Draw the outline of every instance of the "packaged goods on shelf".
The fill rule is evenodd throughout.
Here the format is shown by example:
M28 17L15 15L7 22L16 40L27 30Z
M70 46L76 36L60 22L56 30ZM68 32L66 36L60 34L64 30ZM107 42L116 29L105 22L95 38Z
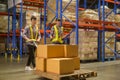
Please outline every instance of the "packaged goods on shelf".
M93 11L95 10L88 9L79 13L79 17L83 19L90 19L95 20L99 20L98 13L98 12Z
M106 19L106 21L115 22L115 18L114 20L115 16L113 11ZM104 12L106 13L104 14L108 14L113 10L111 9L107 6L104 7L105 8ZM103 5L102 7L101 5L100 12L103 13L102 8L103 10ZM102 16L102 15L101 13L101 18Z
M95 53L96 54L90 53L86 54L80 54L81 57L79 58L82 60L96 60L97 58L97 54Z
M0 4L0 12L7 12L7 5L5 4Z
M76 1L72 0L71 4L66 8L66 10L64 11L64 14L68 18L72 20L76 20L76 17L75 17L75 10L76 10ZM50 0L48 1L48 4L55 11L56 10L56 0ZM50 10L48 10L48 13L49 15L48 15L48 22L50 22L54 18L54 14ZM66 6L66 4L68 4L68 0L63 0L63 9ZM63 17L63 20L67 20ZM57 12L60 13L60 12ZM59 10L59 11L61 11Z
M120 22L120 15L115 15L115 22Z
M8 16L0 16L0 32L7 32L8 30ZM10 17L10 31L12 28L12 17Z
M97 53L97 32L95 31L91 31L79 30L79 42L78 47L79 45L78 52L79 50L80 59L83 60L97 59L97 55L96 57ZM73 32L70 36L70 40L71 38L70 42L71 44L75 44L75 32Z
M5 43L0 43L0 53L5 53Z
M115 22L117 22L117 24L116 24L119 28L120 26L120 15L115 15Z

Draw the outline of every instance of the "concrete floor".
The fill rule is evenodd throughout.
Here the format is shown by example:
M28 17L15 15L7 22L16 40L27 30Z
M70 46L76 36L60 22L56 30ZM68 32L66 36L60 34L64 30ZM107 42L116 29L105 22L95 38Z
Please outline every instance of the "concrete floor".
M26 59L24 59L19 63L18 63L14 61L12 63L8 60L9 61L6 61L2 58L0 56L0 80L40 80L39 77L39 76L33 74L33 72L25 72L24 69L26 61ZM83 69L87 69L95 71L98 73L98 76L94 78L90 78L86 80L120 80L119 73L120 75L120 61L110 61L112 62L107 62L103 63L99 62L93 63L81 64L81 68Z

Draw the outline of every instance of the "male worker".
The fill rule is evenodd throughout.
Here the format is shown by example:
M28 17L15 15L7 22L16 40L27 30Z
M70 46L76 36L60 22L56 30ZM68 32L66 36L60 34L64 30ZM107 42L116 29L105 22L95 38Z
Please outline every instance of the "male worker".
M63 28L64 27L60 26L60 22L61 20L57 18L56 21L56 25L54 25L51 29L50 37L53 44L63 44Z
M32 16L31 19L31 25L30 25L26 27L25 28L23 33L23 37L26 41L26 43L28 47L29 53L29 57L26 65L25 70L32 70L35 69L36 65L35 64L35 52L36 46L36 42L39 42L41 38L41 36L40 32L38 28L38 26L36 26L37 20L38 19L34 16ZM33 69L30 67L30 66L31 62L33 66Z

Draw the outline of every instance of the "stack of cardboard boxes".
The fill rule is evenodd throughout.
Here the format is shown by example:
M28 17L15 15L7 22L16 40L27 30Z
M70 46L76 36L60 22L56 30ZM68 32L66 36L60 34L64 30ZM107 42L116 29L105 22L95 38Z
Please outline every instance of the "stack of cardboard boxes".
M79 42L78 46L79 44L79 49L78 49L81 61L82 60L93 60L97 59L97 32L95 31L91 31L79 30ZM73 32L70 36L70 44L75 44L75 40L76 36L75 38L75 32Z
M78 56L78 46L76 45L52 45L48 44L50 45L39 45L37 49L36 62L36 70L38 70L44 72L59 74L69 74L74 72L74 70L79 70L80 68L80 58Z

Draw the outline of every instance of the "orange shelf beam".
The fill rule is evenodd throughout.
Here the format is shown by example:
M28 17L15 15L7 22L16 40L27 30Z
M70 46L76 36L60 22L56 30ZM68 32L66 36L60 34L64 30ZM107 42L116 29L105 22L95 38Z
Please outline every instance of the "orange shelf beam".
M0 36L6 37L7 35L7 33L1 33ZM17 38L19 35L20 34L16 34ZM11 37L13 34L10 34Z
M44 2L40 2L39 0L23 0L23 5L28 6L36 7L43 8L44 6Z
M20 34L19 30L16 30L16 35L17 37L21 35ZM6 37L8 34L6 33L1 33L0 36ZM43 34L44 34L44 30L40 30L40 33ZM50 30L45 31L48 33L50 33ZM13 36L12 32L10 35L11 36Z
M4 16L8 16L8 12L0 12L0 15ZM13 16L12 12L11 14L10 12L10 16ZM18 16L20 14L15 14Z
M84 20L79 20L79 28L82 29L86 29L99 30L103 30L103 28L102 24L105 24L105 26L104 30L109 31L115 31L113 32L119 31L113 26L111 25L115 22L107 22L96 20L82 19ZM67 22L63 22L63 26L66 28L74 28L74 25L72 23L65 21ZM51 23L53 24L50 24L50 27L54 25L55 25L55 23Z
M113 0L104 0L107 2L115 4L120 4L120 2L116 2Z
M79 8L79 10L85 10L85 8Z

